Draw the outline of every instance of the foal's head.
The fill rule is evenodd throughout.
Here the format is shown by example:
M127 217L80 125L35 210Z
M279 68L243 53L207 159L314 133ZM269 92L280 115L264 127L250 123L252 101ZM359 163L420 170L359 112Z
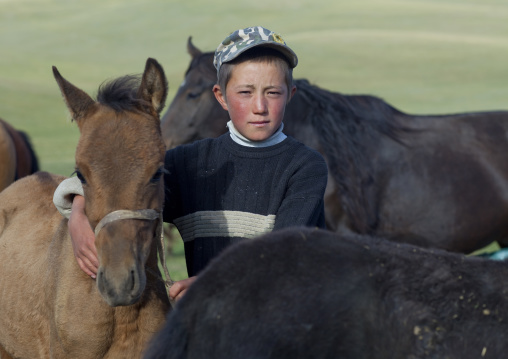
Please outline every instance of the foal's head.
M145 265L151 251L151 244L158 231L159 217L163 204L163 171L165 147L161 136L159 115L167 95L167 82L162 68L154 59L148 59L142 77L126 76L101 86L96 101L63 78L54 66L53 72L72 117L77 123L81 134L76 152L76 172L83 185L86 203L86 212L92 228L96 228L96 244L100 264L97 279L97 285L102 296L112 306L133 304L140 298L146 283ZM149 209L152 219L129 218L118 220L109 218L105 223L100 221L111 212L126 210L135 211ZM102 228L97 234L98 225Z

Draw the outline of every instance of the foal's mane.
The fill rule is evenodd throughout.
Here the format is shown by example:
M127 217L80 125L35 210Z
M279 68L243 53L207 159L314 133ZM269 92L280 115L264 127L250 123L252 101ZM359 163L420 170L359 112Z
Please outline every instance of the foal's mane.
M320 144L327 159L330 172L339 186L343 207L351 221L351 225L360 233L373 233L378 221L376 203L371 195L375 190L374 176L371 158L373 149L383 135L404 146L403 135L410 131L396 120L396 115L404 114L388 104L381 99L370 95L345 95L325 90L310 84L306 79L294 80L299 94L311 109L308 120L317 132Z
M136 111L142 107L149 105L148 103L139 97L137 92L141 82L141 75L138 74L134 75L127 75L102 83L99 88L97 95L97 101L102 104L112 108L117 112L130 111Z

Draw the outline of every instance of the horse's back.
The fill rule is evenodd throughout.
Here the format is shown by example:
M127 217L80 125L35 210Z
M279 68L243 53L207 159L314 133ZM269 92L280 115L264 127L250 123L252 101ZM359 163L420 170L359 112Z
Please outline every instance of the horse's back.
M506 263L391 242L381 238L362 236L339 236L328 231L299 228L273 232L251 241L243 241L228 248L202 272L169 316L165 327L154 339L145 359L166 358L351 358L478 358L482 352L491 358L503 358L508 346L502 335L507 329L507 300L498 294L505 292L507 287L502 280L508 273Z
M43 171L15 182L0 193L0 274L0 307L2 311L0 318L0 346L16 358L38 357L42 358L49 357L49 335L50 329L48 317L49 308L39 299L52 292L52 274L47 261L50 254L50 245L58 233L57 229L63 221L61 216L53 205L52 198L55 189L64 177L52 175Z
M354 309L359 316L372 296L370 290L353 279L350 283L341 282L340 278L348 268L356 268L347 272L355 278L368 271L368 259L360 253L365 250L360 243L338 239L332 232L301 228L293 230L276 231L251 241L244 241L227 249L207 267L168 317L166 325L154 339L145 359L168 358L324 358L341 357L340 339L343 333L348 331L347 325L337 325L336 314L352 307L349 298L356 300L358 307Z
M44 172L39 172L35 174L24 178L18 181L4 191L0 192L0 210L2 213L1 220L9 219L7 225L18 218L26 217L28 215L36 214L44 216L44 219L40 218L27 218L27 224L37 222L47 223L48 216L56 216L58 213L53 203L53 194L59 184L65 177ZM5 223L0 222L0 236L6 228Z

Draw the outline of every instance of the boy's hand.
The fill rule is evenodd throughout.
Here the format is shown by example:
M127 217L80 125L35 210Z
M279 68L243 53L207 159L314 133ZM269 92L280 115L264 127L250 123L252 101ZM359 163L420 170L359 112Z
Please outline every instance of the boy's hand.
M197 277L193 276L186 279L174 282L170 289L169 288L169 293L170 299L176 302L176 301L180 300L187 290L191 284L195 281Z
M68 224L69 231L73 248L74 254L79 266L86 274L95 279L99 265L95 243L95 235L90 225L85 213L85 198L79 195L76 195L73 200L72 209Z

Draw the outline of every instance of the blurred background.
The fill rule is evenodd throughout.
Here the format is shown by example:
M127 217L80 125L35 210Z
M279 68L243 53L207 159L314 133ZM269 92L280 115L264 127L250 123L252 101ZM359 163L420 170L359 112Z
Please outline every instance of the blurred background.
M71 121L51 72L51 65L56 65L62 75L93 96L102 81L126 74L142 72L147 57L154 57L164 66L170 86L167 108L181 81L190 59L186 51L187 37L192 36L194 44L203 51L211 51L233 30L259 24L279 33L299 56L300 64L295 70L295 78L306 78L315 85L346 94L371 94L379 96L402 111L422 114L504 109L508 109L508 3L504 0L398 0L372 0L352 1L340 0L218 1L192 0L188 1L164 0L0 0L0 117L28 133L38 154L42 169L65 175L72 173L74 152L79 132Z
M43 170L70 176L74 169L74 152L79 135L77 127L70 119L51 71L54 64L64 77L93 96L102 81L123 75L142 72L147 57L154 57L163 65L170 85L167 108L182 80L190 59L186 51L187 38L192 35L194 45L204 51L212 51L231 31L250 26L261 25L279 33L299 56L299 64L294 73L296 78L305 78L315 85L346 94L369 94L379 96L400 110L417 114L439 114L491 110L508 110L508 2L504 0L366 0L358 1L342 0L216 1L194 0L185 1L166 0L0 0L0 117L29 134Z

